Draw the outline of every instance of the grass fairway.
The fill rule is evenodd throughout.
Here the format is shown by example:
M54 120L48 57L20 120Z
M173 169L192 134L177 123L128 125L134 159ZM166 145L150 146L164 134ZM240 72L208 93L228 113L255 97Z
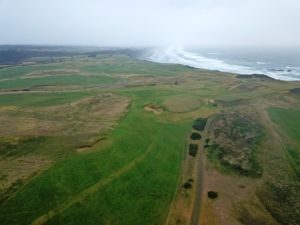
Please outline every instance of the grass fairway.
M144 99L132 92L131 95L135 95L135 101L132 105L129 113L121 122L116 130L112 133L111 137L113 144L102 150L87 154L76 154L66 161L58 163L28 184L0 209L1 220L6 224L29 224L41 216L46 215L48 224L159 224L164 223L177 182L185 144L185 138L190 128L190 123L173 123L161 121L154 115L143 110ZM87 195L85 191L94 185L108 178L110 183L91 190ZM128 165L146 154L142 160L126 169ZM49 219L47 213L53 210L59 212ZM96 208L100 213L93 212ZM114 171L120 171L117 175Z
M272 119L279 127L289 138L286 149L290 160L292 165L294 169L300 179L300 115L300 110L291 109L271 108L270 107L269 112L269 113Z
M269 113L276 124L278 124L281 129L300 147L300 110L287 109L275 108L269 108Z

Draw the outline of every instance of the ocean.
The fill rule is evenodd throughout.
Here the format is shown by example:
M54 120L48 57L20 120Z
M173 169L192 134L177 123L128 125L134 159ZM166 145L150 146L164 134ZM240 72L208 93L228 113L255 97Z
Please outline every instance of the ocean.
M197 68L219 71L245 75L256 74L263 74L276 79L290 81L300 80L300 48L220 48L193 48L171 47L163 48L152 49L143 55L143 59L160 63L177 64L181 64Z

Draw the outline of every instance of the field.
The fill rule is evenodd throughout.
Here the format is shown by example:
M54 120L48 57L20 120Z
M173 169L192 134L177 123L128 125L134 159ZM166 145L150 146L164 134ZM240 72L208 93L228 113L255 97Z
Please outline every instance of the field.
M116 224L124 225L167 224L240 224L297 224L299 220L299 172L300 125L299 117L300 102L298 94L291 94L289 90L300 86L298 82L283 82L257 77L245 79L232 74L200 70L178 65L165 65L141 61L124 54L103 54L93 58L82 55L59 62L14 66L0 69L0 220L2 225L43 224ZM220 118L229 118L234 111L238 116L238 131L221 128L227 120L219 121L221 135L215 135L217 127L215 121ZM209 148L204 145L212 146L216 143L234 150L224 152L224 159L215 154L214 160L210 160ZM190 156L188 148L191 143L199 149ZM210 199L206 194L210 191L218 192L216 199ZM236 165L240 167L248 173L235 172ZM195 141L189 139L193 132L197 132ZM245 143L250 144L248 149L239 150ZM288 177L283 187L281 177ZM242 160L231 155L243 156ZM247 154L239 152L251 149ZM225 141L230 140L230 145Z

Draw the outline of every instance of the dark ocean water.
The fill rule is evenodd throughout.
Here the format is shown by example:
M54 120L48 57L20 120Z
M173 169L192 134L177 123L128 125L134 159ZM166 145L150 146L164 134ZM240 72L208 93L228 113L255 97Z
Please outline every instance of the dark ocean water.
M241 74L264 74L276 79L283 80L300 80L300 48L223 48L193 48L170 47L166 48L152 49L144 55L144 59L161 63L170 63L187 65L192 67Z

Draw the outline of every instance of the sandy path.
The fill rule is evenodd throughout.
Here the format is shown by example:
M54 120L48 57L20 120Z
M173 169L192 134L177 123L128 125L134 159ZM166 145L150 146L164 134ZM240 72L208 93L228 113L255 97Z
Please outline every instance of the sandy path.
M192 214L190 222L190 225L198 225L198 222L200 218L201 211L201 207L203 191L203 177L204 163L204 159L205 155L204 154L204 150L202 146L200 145L197 163L196 180L196 184L195 188L196 190L193 208Z
M199 152L197 161L196 180L195 185L196 183L195 190L195 197L193 207L193 209L189 225L198 225L200 220L203 193L204 185L204 170L205 156L206 158L204 146L205 144L205 140L208 136L208 132L211 121L211 119L208 119L205 128L203 132L201 132L202 137L200 141L198 142L199 148Z

